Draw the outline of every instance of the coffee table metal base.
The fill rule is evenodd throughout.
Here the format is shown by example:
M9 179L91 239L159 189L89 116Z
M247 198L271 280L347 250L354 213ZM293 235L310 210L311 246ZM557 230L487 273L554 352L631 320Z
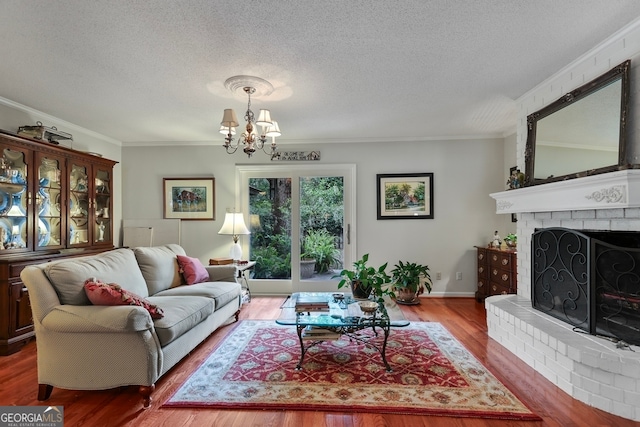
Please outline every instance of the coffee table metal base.
M387 372L392 372L392 368L387 361L386 356L386 347L391 327L389 324L383 325L363 325L359 325L328 327L323 328L327 330L347 337L351 340L360 342L374 349L379 352ZM300 359L296 367L297 370L301 370L305 355L309 349L320 344L326 340L320 338L316 340L312 339L303 339L303 332L307 326L298 324L297 327L297 334L299 339L301 351ZM371 339L377 337L378 333L377 329L380 329L384 335L382 346L371 342ZM371 329L374 336L358 334L358 333L367 329ZM310 342L305 347L305 341Z

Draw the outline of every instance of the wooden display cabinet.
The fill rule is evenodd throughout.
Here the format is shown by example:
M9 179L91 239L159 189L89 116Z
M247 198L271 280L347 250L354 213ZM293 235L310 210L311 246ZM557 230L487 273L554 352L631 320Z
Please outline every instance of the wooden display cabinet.
M503 294L510 294L517 293L517 251L509 249L505 250L500 249L476 246L477 252L477 290L475 294L477 302L482 302L488 296Z
M50 143L23 137L0 130L0 356L16 352L34 336L28 293L19 276L22 269L28 265L101 252L113 248L113 226L110 216L112 205L112 185L113 167L117 162Z

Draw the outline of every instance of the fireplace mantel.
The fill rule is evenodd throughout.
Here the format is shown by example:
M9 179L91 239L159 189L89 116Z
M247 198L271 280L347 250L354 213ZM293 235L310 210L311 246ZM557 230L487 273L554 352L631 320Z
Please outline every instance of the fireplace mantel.
M496 212L500 214L513 213L563 211L625 208L640 207L640 169L628 169L619 171L544 184L489 194L496 200Z

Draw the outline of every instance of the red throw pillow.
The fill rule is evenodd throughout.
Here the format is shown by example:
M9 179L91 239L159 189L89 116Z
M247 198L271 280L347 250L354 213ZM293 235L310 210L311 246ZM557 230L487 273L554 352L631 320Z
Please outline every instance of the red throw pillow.
M177 255L177 261L180 268L179 270L188 285L209 281L209 274L199 259L181 255Z
M153 319L158 319L164 316L162 309L134 293L121 288L120 285L113 283L107 284L95 278L90 278L84 282L84 290L91 303L95 305L134 305L143 307L148 311Z

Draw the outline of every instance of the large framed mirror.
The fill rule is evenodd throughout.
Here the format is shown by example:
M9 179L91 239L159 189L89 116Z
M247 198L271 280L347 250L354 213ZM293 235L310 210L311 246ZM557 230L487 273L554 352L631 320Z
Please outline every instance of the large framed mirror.
M535 185L613 171L627 168L626 151L626 126L629 102L629 77L630 59L604 74L567 94L545 107L527 117L528 134L525 155L525 186Z

